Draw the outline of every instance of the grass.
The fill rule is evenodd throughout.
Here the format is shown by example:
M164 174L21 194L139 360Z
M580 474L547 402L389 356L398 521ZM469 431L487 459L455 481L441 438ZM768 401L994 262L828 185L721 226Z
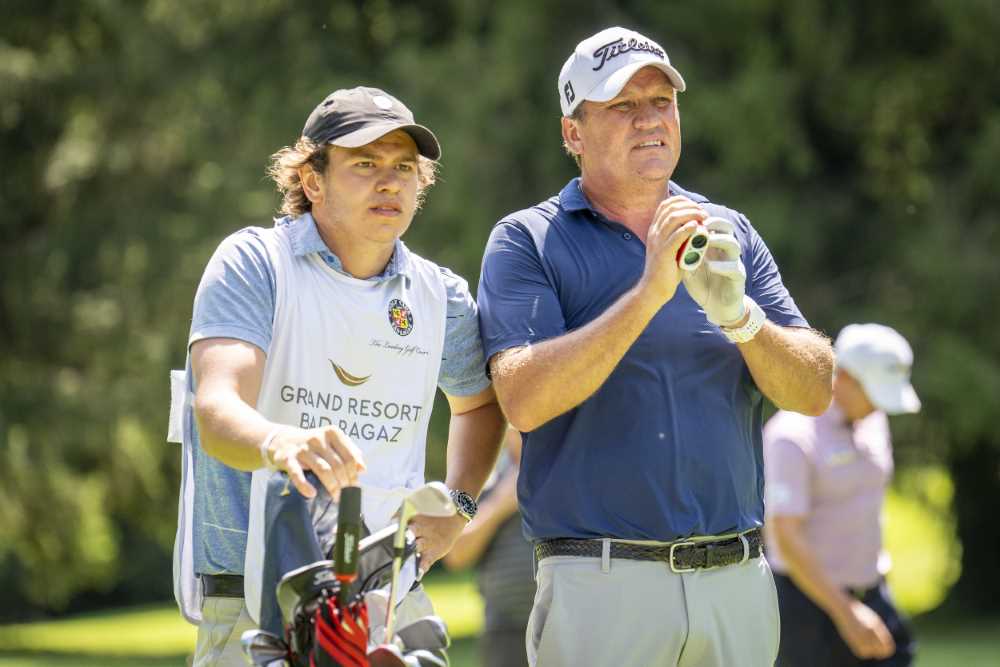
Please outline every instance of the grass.
M187 654L155 657L143 656L112 656L90 655L76 655L61 653L32 652L28 653L0 654L0 664L4 667L182 667L187 665Z
M184 622L172 604L106 611L45 622L0 626L0 667L160 667L185 665L195 641L195 629ZM886 544L896 564L889 578L899 604L915 616L934 608L944 597L958 574L958 555L953 523L949 510L952 490L948 478L939 470L928 468L901 475L896 488L887 499ZM1000 664L1000 616L981 618L944 617L934 612L917 618L916 629L920 646L916 667L995 667ZM438 613L447 621L454 641L450 654L453 667L478 667L478 636L482 621L482 605L471 575L434 571L425 582Z
M184 665L195 643L196 629L184 622L173 603L151 607L138 607L83 615L51 621L0 626L0 667L136 667L141 666L158 667ZM427 586L438 613L447 619L454 643L450 654L455 667L478 664L476 636L481 628L482 604L471 575L435 574L428 577Z
M1000 664L1000 616L983 618L979 617L967 619L951 618L936 618L936 614L931 614L922 618L918 618L915 623L915 632L918 643L916 667L995 667Z
M109 658L120 656L157 658L167 656L184 656L194 645L197 629L183 621L175 605L161 605L154 607L143 607L93 614L88 614L60 620L5 626L0 626L0 650L27 652L46 650L56 654L87 655L99 655ZM1 658L0 665L6 665Z
M184 665L194 644L195 630L181 619L175 607L171 604L152 607L131 608L31 624L0 626L0 667L163 667ZM1000 661L1000 617L965 619L929 614L917 620L916 628L921 649L915 667L995 667ZM472 578L466 574L435 573L428 577L427 586L438 612L448 621L454 640L450 655L453 667L475 667L479 665L477 635L481 627L482 609Z

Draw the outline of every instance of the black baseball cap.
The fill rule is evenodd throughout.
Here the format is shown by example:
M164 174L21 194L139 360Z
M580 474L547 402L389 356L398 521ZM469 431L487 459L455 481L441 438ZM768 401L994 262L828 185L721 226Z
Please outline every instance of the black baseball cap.
M421 155L433 160L438 160L442 154L438 140L428 128L415 123L412 112L396 98L379 89L367 87L357 87L350 89L340 89L327 96L312 112L306 122L302 132L303 136L318 144L329 144L349 148L364 146L397 129L407 132L413 139Z

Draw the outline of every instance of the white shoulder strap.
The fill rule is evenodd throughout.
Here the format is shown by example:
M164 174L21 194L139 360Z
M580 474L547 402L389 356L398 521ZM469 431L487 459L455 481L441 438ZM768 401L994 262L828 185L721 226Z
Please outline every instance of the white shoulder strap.
M190 403L185 370L170 370L170 403L167 438L167 443L183 444L183 428L184 410Z
M174 595L182 615L188 622L197 625L201 623L202 591L194 572L193 555L194 466L192 446L185 428L185 415L192 402L185 370L172 370L170 374L171 400L167 439L168 443L181 443L182 473L178 504L178 520L173 553L173 569Z
M261 579L264 563L265 536L266 528L264 524L268 484L274 472L262 468L252 472L247 541L244 569L244 594L247 611L254 623L260 623L260 611L263 585Z

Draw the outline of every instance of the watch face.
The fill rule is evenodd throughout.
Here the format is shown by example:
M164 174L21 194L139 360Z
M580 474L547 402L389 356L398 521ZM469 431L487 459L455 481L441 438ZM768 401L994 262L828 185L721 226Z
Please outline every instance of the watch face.
M478 511L478 506L476 502L468 493L461 491L452 491L452 498L455 503L458 513L471 520Z

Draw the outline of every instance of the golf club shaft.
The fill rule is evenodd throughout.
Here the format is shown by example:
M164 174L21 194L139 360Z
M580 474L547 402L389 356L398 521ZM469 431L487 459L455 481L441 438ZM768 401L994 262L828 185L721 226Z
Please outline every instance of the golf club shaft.
M385 629L387 642L391 642L394 618L395 598L402 561L402 550L397 550L392 563L392 576L390 584L388 607L387 608Z
M358 569L359 543L361 531L361 487L352 486L341 489L338 512L337 533L334 548L334 573L340 585L338 599L341 607L347 606L350 596L350 585L357 576Z

